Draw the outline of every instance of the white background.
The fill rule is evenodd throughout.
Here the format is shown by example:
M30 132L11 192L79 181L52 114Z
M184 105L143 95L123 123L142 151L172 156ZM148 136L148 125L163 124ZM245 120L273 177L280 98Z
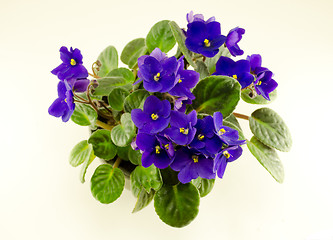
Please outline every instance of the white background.
M332 15L333 5L332 0L226 1L126 1L74 1L0 0L0 62L1 76L0 95L1 107L0 226L0 239L82 239L237 239L276 240L333 239L333 196L332 117L333 19ZM80 169L72 168L68 162L68 156L73 146L80 141L88 138L88 129L69 122L65 124L47 114L47 109L56 97L57 78L49 72L60 64L58 49L62 46L72 46L81 49L85 66L89 69L101 51L109 45L114 45L120 53L127 42L138 37L145 37L151 26L161 19L175 20L182 28L186 26L186 12L204 13L206 18L214 15L221 24L224 35L233 27L239 26L245 28L246 32L240 44L246 55L260 53L263 57L263 65L272 70L278 83L278 99L269 106L282 116L291 130L294 144L291 153L279 153L285 168L285 183L279 185L246 149L241 159L229 165L223 180L218 179L212 193L201 200L199 216L188 226L181 229L172 228L161 222L155 212L152 204L137 214L130 214L136 201L129 191L125 190L120 198L112 205L102 205L93 198L90 192L89 179L99 162L95 161L87 172L87 183L81 184L79 180ZM242 103L236 111L249 114L258 107ZM252 137L245 120L240 120L247 137Z

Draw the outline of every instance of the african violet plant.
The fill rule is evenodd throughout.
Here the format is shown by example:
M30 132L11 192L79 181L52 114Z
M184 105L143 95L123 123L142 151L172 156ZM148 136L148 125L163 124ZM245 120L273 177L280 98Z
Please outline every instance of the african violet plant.
M112 203L120 196L124 188L125 176L130 177L130 188L137 200L133 212L141 210L153 200L156 212L162 221L173 227L182 227L190 223L198 214L199 200L212 190L216 176L222 179L228 164L238 159L242 154L242 147L246 144L252 154L277 181L282 183L284 176L283 167L275 150L288 151L291 147L291 137L287 127L279 115L269 108L259 108L249 116L233 112L241 98L249 104L267 104L276 97L276 83L270 70L262 66L262 60L259 54L248 55L246 59L235 61L230 56L240 56L245 52L237 45L246 31L238 27L233 29L225 36L221 34L220 23L213 17L205 21L202 15L191 12L187 16L187 29L181 29L175 22L164 20L155 24L145 38L138 38L128 43L122 51L120 59L128 68L118 67L118 55L116 49L112 46L107 47L99 56L90 74L83 65L81 52L77 49L61 47L60 56L62 63L51 72L59 78L58 89L58 97L49 108L49 114L62 118L64 123L71 119L76 124L90 127L92 133L88 140L83 140L75 146L70 155L70 164L75 167L82 165L81 182L85 182L85 173L91 162L97 157L104 160L104 164L98 166L91 179L91 192L98 201L105 204ZM251 131L255 135L247 141L236 118L248 120ZM177 43L177 53L170 57L166 55Z

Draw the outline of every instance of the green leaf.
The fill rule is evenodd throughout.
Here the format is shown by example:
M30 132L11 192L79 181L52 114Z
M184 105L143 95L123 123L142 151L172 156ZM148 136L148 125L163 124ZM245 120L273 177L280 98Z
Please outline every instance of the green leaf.
M133 40L126 45L121 54L120 58L123 63L128 65L130 67L129 68L133 69L137 63L137 59L141 56L146 54L148 50L146 46L145 39L143 38L139 38Z
M112 143L110 134L111 135L109 130L101 129L100 129L96 131L89 137L88 143L92 144L95 155L100 158L107 160L113 159L116 156L117 152L117 147Z
M122 160L129 161L129 157L128 155L130 154L128 154L131 148L131 147L129 144L128 146L122 147L117 147L117 152L118 158L119 156Z
M214 57L210 58L206 58L205 62L208 68L210 74L214 73L216 70L216 64L217 62L221 56L228 57L229 57L230 59L231 55L227 47L223 47L225 46L223 45L219 48L219 52Z
M272 110L268 108L262 108L253 112L249 120L250 128L252 132L260 141L266 145L277 149L285 152L290 150L292 145L291 135L288 128L282 119L277 113Z
M132 140L135 135L135 126L131 119L131 114L129 113L124 113L121 117L121 124L114 127L111 132L111 138L115 145L116 145L120 147L124 147L128 145Z
M109 46L101 52L98 58L98 59L102 65L99 69L98 74L98 76L103 77L104 77L112 70L118 67L118 54L116 49L112 46Z
M214 186L215 180L216 179L207 179L199 177L196 179L192 180L192 184L197 188L200 194L200 197L204 197L210 193Z
M149 193L146 192L144 188L142 188L138 197L138 199L134 208L132 212L133 213L137 212L141 210L145 207L151 202L154 197L155 193L155 191L153 190Z
M80 174L80 179L81 183L84 183L85 181L85 177L87 169L91 163L96 157L95 154L92 153L90 158L85 160L85 161L82 166Z
M186 48L185 41L186 38L183 32L177 24L176 22L172 21L168 23L170 24L171 29L173 34L180 50L183 54L188 63L194 68L196 68L196 65L192 59L192 52Z
M134 195L134 196L138 197L140 193L142 187L147 191L145 192L150 193L152 188L153 189L157 191L161 188L163 183L161 175L159 169L152 165L151 167L145 168L141 166L137 166L130 176L131 180L131 189Z
M135 165L141 165L141 161L142 155L140 152L140 150L134 150L130 147L129 151L128 152L128 157L131 163Z
M138 108L143 109L143 106L146 99L150 94L146 90L140 89L136 91L135 91L126 97L124 101L124 108L125 112L129 112L130 113L133 109L137 109Z
M175 185L179 183L178 176L178 172L177 172L173 170L169 167L168 168L162 169L160 169L161 174L163 181L164 184L169 185Z
M126 90L120 87L112 89L109 95L108 100L110 107L114 110L120 111L123 110L124 106L124 102L125 98L129 95L129 92Z
M96 95L104 96L108 96L113 89L117 87L121 87L127 90L131 90L132 88L132 83L127 81L127 80L122 77L117 76L115 77L108 77L97 79L98 85L93 94Z
M106 77L121 77L127 81L125 82L132 83L133 83L135 79L134 75L132 71L126 68L118 68L114 69L106 75L108 76Z
M226 76L210 76L200 81L196 86L193 91L193 93L196 97L192 104L193 108L197 110L197 112L202 112L211 115L215 112L220 111L225 119L227 117L232 113L236 107L239 101L240 97L240 91L241 87L237 80Z
M250 151L253 155L260 163L273 177L277 182L282 183L284 179L284 169L282 164L275 150L267 146L262 143L254 136L253 136L250 141L247 141L247 145Z
M87 160L89 160L94 153L93 154L93 149L91 145L90 144L89 145L87 140L82 140L84 141L79 142L72 150L70 154L69 163L74 167L76 167L80 165Z
M94 125L98 117L96 112L93 108L88 105L80 103L75 103L75 109L71 117L71 120L75 123L82 126L87 126Z
M98 201L102 203L107 204L114 202L115 200L119 198L124 188L125 178L123 172L118 168L112 168L112 166L108 164L104 164L99 166L95 171L91 179L91 191L93 195Z
M251 90L247 88L246 88L241 91L241 96L244 101L251 104L268 104L275 100L277 96L277 92L276 90L270 93L269 95L271 100L270 101L265 99L263 96L255 94L255 96L253 96L253 94Z
M200 80L209 76L210 75L206 64L201 60L197 60L196 63L197 66L195 70L197 72L200 74Z
M172 186L168 185L164 185L155 195L154 199L154 203L155 211L162 221L171 226L176 227L183 227L187 225L197 216L199 209L200 198L199 193L195 186L190 183L186 184L180 184Z
M150 53L151 52L156 48L159 48L161 51L166 53L171 50L174 46L176 42L173 34L169 25L170 20L164 20L155 24L150 30L146 38L146 44Z
M223 120L223 125L234 129L238 131L239 133L239 140L245 140L245 137L243 132L238 121L234 115L232 113L231 115Z

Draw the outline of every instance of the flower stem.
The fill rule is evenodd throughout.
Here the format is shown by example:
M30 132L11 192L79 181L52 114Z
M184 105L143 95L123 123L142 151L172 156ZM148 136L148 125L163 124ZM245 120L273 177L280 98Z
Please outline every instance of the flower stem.
M111 126L99 120L96 120L96 125L104 129L109 130L111 131L113 128L113 126Z
M114 164L113 165L113 169L117 168L119 165L121 163L122 159L118 157Z
M249 120L249 116L237 113L234 112L233 114L235 117L247 120Z

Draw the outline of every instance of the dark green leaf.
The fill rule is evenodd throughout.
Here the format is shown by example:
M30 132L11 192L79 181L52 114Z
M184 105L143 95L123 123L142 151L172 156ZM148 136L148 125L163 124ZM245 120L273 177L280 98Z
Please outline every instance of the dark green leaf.
M206 179L199 177L196 179L192 180L192 184L197 188L200 194L200 197L204 197L210 193L214 186L215 180L216 179Z
M80 103L75 103L75 109L71 117L71 120L75 123L82 126L87 126L94 125L96 121L97 117L97 113L96 112L93 108L88 105Z
M129 144L128 146L122 147L117 147L117 152L118 158L119 156L122 160L129 161L129 152L131 148L131 147Z
M200 80L209 76L210 75L208 71L208 69L205 63L201 60L197 60L196 62L197 68L194 70L200 74Z
M138 108L143 109L143 106L146 99L150 94L146 90L140 89L136 91L135 91L126 97L124 101L124 109L125 111L130 113L133 109L137 109Z
M107 77L103 78L97 79L98 83L98 85L93 94L95 95L108 96L113 89L117 87L121 87L127 90L131 90L132 88L132 83L127 81L127 80L122 77Z
M126 45L121 54L121 56L120 58L123 63L128 65L130 67L129 68L133 69L137 63L137 59L141 56L146 54L148 50L145 43L145 39L143 38L139 38L133 40Z
M120 87L112 89L109 95L108 100L110 107L114 110L120 111L123 110L124 106L124 102L125 98L129 95L129 92L123 88Z
M210 58L206 58L206 60L205 62L208 68L210 74L214 73L216 70L216 64L219 59L221 56L228 57L229 57L230 59L231 55L228 49L223 45L219 48L219 52L214 57Z
M173 34L177 43L179 48L183 54L188 63L194 68L196 68L196 65L192 59L192 52L186 48L185 41L186 38L183 32L177 24L173 21L172 20L169 24L171 28Z
M255 92L253 97L253 94L251 90L246 88L241 91L241 96L244 101L251 104L268 104L275 100L277 96L277 92L276 90L270 93L269 95L271 100L269 101L267 100L263 97L261 95L257 95Z
M231 115L223 120L223 125L227 126L236 130L239 132L239 140L245 140L245 137L238 121L234 115L232 113Z
M178 176L178 172L176 172L169 167L168 168L162 169L160 169L161 174L163 181L164 184L171 185L175 185L179 183Z
M140 150L134 150L130 147L129 151L128 152L128 157L131 163L135 165L141 165L141 161L142 155L140 152Z
M134 208L132 212L133 213L137 212L141 210L145 207L151 202L154 197L155 191L153 190L149 193L146 192L144 188L142 188L138 197L138 199Z
M96 199L102 203L106 204L114 202L115 200L119 198L124 188L125 179L122 171L118 168L113 169L111 165L107 164L103 164L98 167L95 171L91 179L91 191L93 195Z
M124 113L121 117L121 124L114 127L111 132L111 138L114 144L120 147L124 147L128 145L132 140L135 135L135 126L131 119L131 114L127 113Z
M106 77L121 77L127 81L125 82L132 83L133 83L135 79L134 75L132 71L126 68L117 68L108 73Z
M112 70L118 67L118 55L117 51L114 46L109 46L101 52L98 58L98 59L102 65L99 69L98 74L98 76L103 77L104 77Z
M277 113L272 110L268 108L262 108L253 112L249 120L250 128L252 132L260 141L266 145L277 149L281 151L290 151L292 144L291 135L288 128L282 119Z
M171 226L176 227L183 227L187 225L197 216L199 209L200 198L199 193L195 186L190 183L186 184L180 184L172 186L168 185L164 185L155 195L154 199L154 203L155 211L162 221Z
M94 154L91 154L91 157L88 159L86 159L82 166L80 174L80 179L81 183L84 183L85 181L85 177L87 169L91 163L96 157Z
M87 160L89 161L89 160L92 156L94 154L92 146L89 144L88 144L87 140L82 140L84 141L79 142L72 150L70 154L69 163L74 167L76 167L80 165Z
M155 24L150 30L146 38L146 44L150 53L151 52L156 48L159 48L161 51L166 53L171 50L174 46L176 42L170 27L169 24L170 21L166 20L164 20Z
M250 151L254 156L260 163L273 177L277 182L282 183L284 179L284 169L282 164L275 150L267 146L262 143L254 136L253 136L250 141L247 141L247 145Z
M116 147L111 140L111 134L109 130L101 129L100 129L96 131L89 137L88 143L92 144L95 155L100 158L107 160L113 159L116 155L117 153L117 149Z
M158 190L162 187L163 181L162 183L162 178L159 169L152 165L151 167L145 168L141 166L137 166L130 176L131 180L131 188L134 195L134 196L138 197L140 193L142 187L147 191L145 192L150 193L151 189Z
M220 111L223 115L224 118L228 117L232 113L236 107L240 98L240 91L241 87L237 80L226 76L210 76L200 81L196 86L193 91L193 93L196 97L192 105L198 112L202 112L211 115L215 112Z

